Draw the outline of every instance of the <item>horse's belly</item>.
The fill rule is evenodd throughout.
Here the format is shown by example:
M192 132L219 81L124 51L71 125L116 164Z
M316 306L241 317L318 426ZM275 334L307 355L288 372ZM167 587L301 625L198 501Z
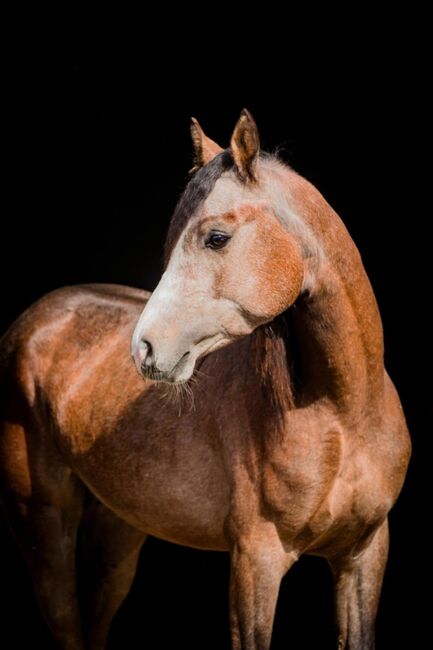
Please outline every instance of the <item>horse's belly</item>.
M147 533L166 540L193 547L218 550L227 550L223 529L229 506L229 486L223 467L217 461L216 455L205 439L200 440L199 436L179 439L180 433L168 443L161 440L158 445L142 445L140 451L124 450L122 444L113 447L112 439L105 450L102 441L83 457L75 459L74 465L83 480L97 497L120 517L135 527Z

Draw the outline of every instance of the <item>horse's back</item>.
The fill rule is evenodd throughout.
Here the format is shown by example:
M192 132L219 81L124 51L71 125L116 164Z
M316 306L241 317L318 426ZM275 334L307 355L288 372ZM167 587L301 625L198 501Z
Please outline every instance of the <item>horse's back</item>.
M71 376L76 368L93 357L88 353L106 345L126 330L132 329L150 294L138 289L118 285L98 284L67 287L56 290L44 296L21 314L0 339L0 418L21 416L25 406L36 406L38 390L49 391L51 382L59 384L62 367L65 381L69 371Z
M149 292L135 288L112 284L86 284L84 285L68 286L54 290L39 299L19 316L6 332L0 340L0 360L4 357L5 352L10 348L10 343L15 344L18 339L22 340L26 339L42 325L50 324L55 325L56 319L74 311L79 307L84 305L91 306L96 310L103 308L108 310L112 308L117 310L121 309L126 313L132 310L139 313L143 308L146 301L150 296Z
M68 399L68 392L87 374L92 377L102 349L109 348L110 342L121 350L127 361L122 365L131 367L128 351L129 334L150 293L136 289L114 285L85 285L58 289L44 296L25 311L10 327L0 340L0 481L4 494L12 492L23 498L30 497L34 486L29 468L33 466L31 457L51 459L50 463L64 462L57 455L58 440L53 433L63 405Z
M119 325L119 320L123 322L140 314L151 293L135 288L111 284L88 284L61 288L48 293L32 305L17 318L0 340L0 369L5 370L15 358L32 351L37 351L42 345L55 344L57 335L62 331L67 323L77 317L81 317L83 326L92 329L102 316L104 320L104 331Z

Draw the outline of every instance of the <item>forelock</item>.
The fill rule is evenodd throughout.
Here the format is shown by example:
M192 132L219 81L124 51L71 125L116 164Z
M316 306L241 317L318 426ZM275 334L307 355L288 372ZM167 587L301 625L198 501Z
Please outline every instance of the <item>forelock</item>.
M165 246L165 266L181 233L202 204L206 201L210 212L216 214L225 212L240 205L263 203L270 208L285 230L299 237L302 247L303 257L314 258L317 264L321 263L322 255L321 248L311 230L293 206L290 193L290 185L287 175L288 167L276 157L266 153L261 153L259 161L259 183L252 186L242 183L234 172L234 164L230 149L219 154L209 163L197 171L186 187L176 207L170 224Z
M225 171L233 168L233 160L230 150L225 150L213 158L209 163L198 170L188 183L177 204L170 223L165 244L164 259L166 265L173 249L179 237L190 218L194 215L201 204L206 200L213 189L217 181Z

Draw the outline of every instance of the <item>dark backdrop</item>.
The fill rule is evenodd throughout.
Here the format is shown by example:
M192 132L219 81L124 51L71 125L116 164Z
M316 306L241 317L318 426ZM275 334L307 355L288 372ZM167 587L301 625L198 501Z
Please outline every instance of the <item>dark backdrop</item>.
M2 332L26 306L48 291L62 285L87 282L113 282L154 289L160 274L163 241L168 222L191 165L189 118L194 114L211 137L226 146L241 107L248 106L258 124L264 149L279 149L283 158L316 185L342 217L359 248L378 299L384 323L387 367L400 393L414 441L414 454L406 486L391 516L391 550L378 622L378 648L415 647L421 638L423 617L419 585L426 582L426 531L420 503L423 496L427 451L428 389L420 376L427 363L429 321L424 308L425 214L422 167L417 151L424 137L422 76L399 42L380 50L372 32L354 46L360 56L347 57L351 33L331 56L325 40L308 64L308 44L292 52L280 43L278 69L272 56L263 61L250 52L242 57L221 40L215 61L197 46L189 52L173 43L165 64L160 50L145 47L145 36L118 41L114 37L89 46L79 42L28 45L10 59L11 88L6 129L12 143L7 154L6 190L9 197L1 224ZM169 647L228 648L227 600L228 558L223 554L199 552L150 539L144 549L134 587L116 619L112 634L112 648ZM276 619L274 648L334 648L331 580L326 564L315 558L303 558L284 580ZM15 639L4 647L26 647L30 643L50 647L20 558L3 526L1 531L2 561L0 636Z

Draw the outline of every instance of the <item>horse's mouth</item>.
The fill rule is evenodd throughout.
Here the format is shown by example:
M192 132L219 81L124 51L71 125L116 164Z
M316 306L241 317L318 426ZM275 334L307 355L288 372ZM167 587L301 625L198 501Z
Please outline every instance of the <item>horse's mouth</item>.
M226 345L231 341L224 334L219 334L210 338L213 339L210 345L202 351L200 353L197 360L195 365L194 372L199 371L205 360L209 354Z
M203 339L196 344L191 350L184 353L172 369L168 372L162 371L154 366L141 365L140 373L144 379L159 383L174 384L186 384L195 374L199 372L206 358L209 354L230 342L228 338L223 334L218 334ZM193 360L194 356L198 353L195 362ZM185 377L185 371L190 374ZM189 365L190 369L186 370Z
M207 354L206 354L199 358L195 366L194 371L194 372L199 371L205 360L207 356Z

